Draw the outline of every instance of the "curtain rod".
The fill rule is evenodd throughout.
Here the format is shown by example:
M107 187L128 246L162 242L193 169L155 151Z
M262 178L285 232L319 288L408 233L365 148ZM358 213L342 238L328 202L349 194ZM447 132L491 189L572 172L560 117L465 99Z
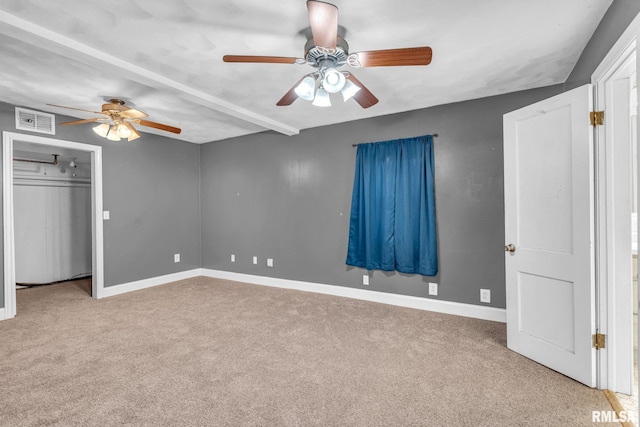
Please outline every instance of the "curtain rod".
M436 137L438 137L438 134L436 133L430 135L435 138ZM361 144L352 144L352 147L356 147Z

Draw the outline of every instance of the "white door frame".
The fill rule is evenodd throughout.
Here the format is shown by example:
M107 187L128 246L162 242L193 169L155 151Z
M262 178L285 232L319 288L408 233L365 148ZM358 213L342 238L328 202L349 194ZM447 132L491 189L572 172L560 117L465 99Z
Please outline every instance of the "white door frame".
M591 81L595 88L594 101L595 110L605 110L605 125L596 128L595 135L596 143L596 271L597 321L598 331L607 335L606 347L598 352L598 388L628 393L632 391L627 384L626 374L633 375L632 367L633 359L629 360L629 346L632 342L632 324L631 305L627 302L632 299L630 289L620 285L621 280L616 280L616 251L621 256L630 257L630 249L624 254L623 249L626 245L615 241L616 222L612 202L616 180L626 179L629 184L631 179L627 172L619 173L614 166L612 141L615 130L611 120L607 121L607 84L621 68L629 64L635 54L636 71L640 71L640 55L636 55L636 41L640 39L640 13L625 31L594 72ZM629 243L631 238L629 229Z
M88 152L91 154L91 198L92 232L92 297L96 299L102 298L104 290L103 221L102 223L103 201L102 160L102 147L93 145L27 134L8 132L2 132L3 148L2 152L3 180L3 207L4 291L4 309L0 308L0 320L13 318L16 314L15 259L14 214L13 185L13 150L14 142L25 142Z

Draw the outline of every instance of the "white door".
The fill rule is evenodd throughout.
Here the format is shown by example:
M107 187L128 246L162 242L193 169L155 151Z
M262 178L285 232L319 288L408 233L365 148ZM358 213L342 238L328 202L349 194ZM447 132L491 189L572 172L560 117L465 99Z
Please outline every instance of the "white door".
M505 249L507 329L507 342L510 349L589 386L595 387L595 351L592 347L592 335L595 331L595 297L593 263L594 206L593 197L593 132L588 119L593 97L591 85L586 85L504 115L505 232L506 244Z

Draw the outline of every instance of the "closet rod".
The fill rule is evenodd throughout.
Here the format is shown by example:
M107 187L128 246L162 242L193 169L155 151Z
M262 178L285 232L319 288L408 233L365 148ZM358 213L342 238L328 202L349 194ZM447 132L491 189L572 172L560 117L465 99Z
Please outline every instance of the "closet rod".
M54 160L49 162L49 161L34 160L28 159L13 158L13 161L26 162L44 164L57 165L58 163L58 156L60 155L54 154L51 155L54 157Z

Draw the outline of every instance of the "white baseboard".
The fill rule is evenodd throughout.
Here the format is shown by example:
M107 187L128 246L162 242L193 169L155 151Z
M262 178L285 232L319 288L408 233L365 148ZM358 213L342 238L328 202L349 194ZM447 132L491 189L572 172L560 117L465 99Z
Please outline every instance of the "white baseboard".
M493 307L489 307L410 296L332 285L253 275L211 269L197 268L194 269L116 285L104 288L99 298L109 297L190 278L201 276L224 279L252 284L297 290L350 298L398 306L499 322L506 323L506 310ZM0 320L5 320L6 312L4 308L0 308Z
M125 293L178 281L204 275L202 269L198 268L195 269L169 274L117 285L105 287L97 298L109 297Z
M506 323L506 310L501 308L489 307L410 296L339 286L268 277L210 269L199 269L199 275L253 284L305 291L344 297L417 309L499 322Z

